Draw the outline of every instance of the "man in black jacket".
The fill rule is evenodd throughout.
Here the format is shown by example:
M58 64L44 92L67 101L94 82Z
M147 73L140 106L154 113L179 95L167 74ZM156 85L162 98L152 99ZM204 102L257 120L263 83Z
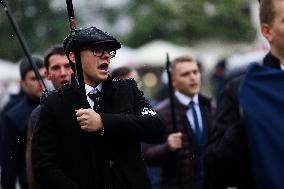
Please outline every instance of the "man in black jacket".
M27 183L26 173L25 154L25 149L27 132L28 122L30 114L35 107L39 104L39 99L41 94L43 90L43 86L37 81L34 71L33 72L32 67L27 58L23 58L20 64L21 86L25 92L25 96L23 97L7 111L3 113L3 137L1 146L3 154L2 155L1 185L2 189L15 189L17 178L22 189L28 188ZM40 74L44 81L46 80L46 71L44 67L42 59L37 57L33 57L33 60L38 68Z
M221 100L217 108L216 115L216 119L212 136L210 139L205 158L205 168L207 174L208 188L225 188L229 186L240 188L255 188L255 183L252 170L248 146L246 137L244 120L241 114L238 96L238 93L241 82L245 76L241 76L229 82L220 98ZM284 1L278 0L261 0L260 9L261 32L270 44L271 50L263 59L263 66L267 66L279 69L283 69L284 61L284 42L284 31L282 28L283 23Z
M151 108L148 103L143 97L143 93L139 91L134 80L112 81L108 75L110 59L114 57L116 50L122 46L117 40L108 34L94 27L78 30L76 39L79 45L87 99L83 99L76 81L72 80L71 85L66 85L61 89L43 98L41 105L42 107L38 125L33 136L32 153L33 167L35 178L42 189L105 189L109 188L118 189L127 188L144 189L151 188L150 184L140 152L140 142L154 143L160 141L164 128L156 113ZM69 60L75 63L74 45L70 35L64 41L64 48ZM91 108L83 109L82 102L89 103Z

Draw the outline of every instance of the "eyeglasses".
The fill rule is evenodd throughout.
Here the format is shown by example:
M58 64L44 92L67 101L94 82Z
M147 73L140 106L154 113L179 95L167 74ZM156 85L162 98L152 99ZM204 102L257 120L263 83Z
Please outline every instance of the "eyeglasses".
M116 53L116 51L114 50L112 51L106 48L98 47L87 47L89 48L84 48L81 50L88 50L92 51L93 55L98 57L102 57L104 54L106 52L110 54L110 58L111 58L115 57Z

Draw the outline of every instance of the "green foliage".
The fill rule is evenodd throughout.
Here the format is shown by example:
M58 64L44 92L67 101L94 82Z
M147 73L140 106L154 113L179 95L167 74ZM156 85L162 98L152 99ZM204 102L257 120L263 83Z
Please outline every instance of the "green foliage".
M98 9L99 13L106 18L110 25L116 24L119 19L126 17L133 21L131 31L119 37L124 41L126 45L136 47L154 39L163 39L182 44L188 44L199 40L212 38L232 41L253 40L255 35L255 30L250 22L250 19L245 8L250 0L151 0L129 0L129 2L120 6L108 7L98 7L98 3L90 3ZM6 0L9 5L30 48L33 53L42 54L44 50L52 44L57 43L61 43L65 36L69 33L68 18L66 9L52 9L50 6L51 1L47 0ZM24 54L10 23L2 8L0 12L0 58L16 61L20 59Z
M127 44L128 45L135 47L154 39L164 39L183 44L185 44L202 39L213 38L231 41L252 40L255 36L255 30L250 22L250 18L246 11L249 0L200 0L179 0L175 1L167 0L131 0L127 6L120 10L120 15L122 11L127 16L132 16L134 25L132 30L128 35L124 36ZM112 11L112 13L112 19L114 16Z
M63 39L67 35L69 31L67 11L65 10L53 10L50 6L50 0L9 0L11 1L6 0L6 2L10 8L12 13L16 20L32 53L41 54L51 45L57 43L62 43ZM0 32L0 58L7 59L12 61L16 61L23 57L24 53L21 47L17 37L8 18L5 13L1 5L0 18L0 23L1 27Z

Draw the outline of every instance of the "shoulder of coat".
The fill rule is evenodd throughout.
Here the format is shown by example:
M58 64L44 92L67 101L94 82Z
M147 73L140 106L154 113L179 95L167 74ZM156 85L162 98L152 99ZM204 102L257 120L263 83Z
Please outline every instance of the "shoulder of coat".
M112 79L112 81L114 85L114 86L119 87L125 86L123 87L129 86L127 87L133 86L137 86L137 85L136 81L132 78L128 79Z
M68 83L66 84L65 84L59 88L55 90L45 90L42 95L40 101L42 103L46 102L48 99L59 98L57 97L63 96L74 87L72 84Z

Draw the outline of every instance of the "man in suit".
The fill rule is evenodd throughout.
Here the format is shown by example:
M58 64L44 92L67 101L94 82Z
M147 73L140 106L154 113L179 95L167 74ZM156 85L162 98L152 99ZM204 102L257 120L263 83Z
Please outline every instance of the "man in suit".
M15 104L7 111L3 115L3 138L1 146L3 154L2 155L1 187L4 189L15 189L17 178L19 181L20 187L24 189L28 188L26 174L25 151L27 132L28 122L30 114L35 107L39 104L39 99L43 90L43 87L37 80L31 64L29 62L27 58L23 58L20 63L21 86L25 92L25 96ZM33 57L33 61L34 61L39 70L39 73L43 79L43 81L46 81L46 70L44 67L43 60L37 57Z
M203 156L204 144L207 142L208 132L211 122L211 103L208 98L200 94L201 80L201 75L196 61L190 57L179 57L174 60L172 66L172 83L175 89L174 98L174 110L176 114L176 129L175 131L172 124L170 103L169 99L162 101L156 108L157 112L161 117L167 128L167 136L165 136L163 143L156 145L148 145L145 150L144 156L149 165L157 166L161 166L161 189L169 189L176 188L183 189L203 188Z
M134 80L112 81L108 74L109 70L110 59L115 56L116 50L122 46L114 37L94 27L77 30L76 38L79 46L86 93L82 94L76 81L73 79L70 84L44 97L41 104L42 108L37 126L32 140L32 153L33 167L35 178L42 189L70 189L105 189L109 188L116 189L128 188L143 189L151 188L144 164L140 154L140 142L154 143L160 141L164 128L162 123L156 113L150 107L148 103L143 97L143 93L138 88ZM70 35L64 41L64 48L67 56L71 62L75 63L74 45ZM90 108L84 107L88 103ZM82 97L86 95L87 99Z

